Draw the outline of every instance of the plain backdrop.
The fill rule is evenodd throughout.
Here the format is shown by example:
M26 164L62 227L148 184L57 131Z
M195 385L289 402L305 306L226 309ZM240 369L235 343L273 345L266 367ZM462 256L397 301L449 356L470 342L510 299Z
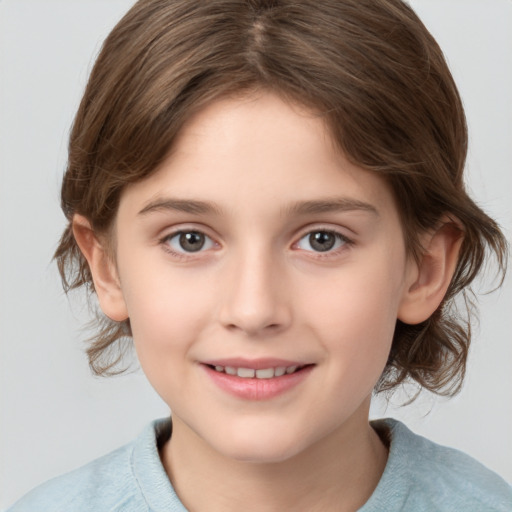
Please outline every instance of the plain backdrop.
M51 257L65 222L59 208L59 186L66 159L66 147L69 128L94 59L105 36L131 4L133 0L0 0L0 510L40 482L83 464L133 439L148 421L167 414L167 408L150 387L141 371L120 378L102 379L91 377L83 350L85 334L81 329L88 311L79 300L69 301L64 295ZM468 184L479 203L501 223L509 237L512 230L512 2L508 0L414 0L412 4L444 49L465 103L470 129ZM467 381L462 393L450 401L424 395L412 405L402 409L379 401L374 407L372 416L389 415L405 420L413 430L441 443L463 449L512 482L512 345L511 341L512 285L510 277L499 292L481 298L481 324L476 326Z

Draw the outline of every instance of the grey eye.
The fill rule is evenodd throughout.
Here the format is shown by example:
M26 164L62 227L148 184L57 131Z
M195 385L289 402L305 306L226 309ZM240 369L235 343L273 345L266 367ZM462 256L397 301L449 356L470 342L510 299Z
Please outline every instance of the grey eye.
M338 233L320 230L318 231L314 231L309 233L300 239L297 245L299 248L307 251L322 252L327 252L340 247L346 243L346 239Z
M204 249L208 249L213 247L214 243L208 236L203 233L196 231L189 231L185 232L179 232L169 237L167 243L174 251L190 253L198 252Z

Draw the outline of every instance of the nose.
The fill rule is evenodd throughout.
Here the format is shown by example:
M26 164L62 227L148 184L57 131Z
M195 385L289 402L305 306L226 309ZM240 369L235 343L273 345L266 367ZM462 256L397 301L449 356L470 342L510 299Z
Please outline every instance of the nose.
M252 253L242 255L229 265L222 280L224 289L219 310L219 319L222 325L228 329L242 332L248 336L255 337L278 333L286 329L291 323L291 305L283 270L271 256L260 251L252 251Z

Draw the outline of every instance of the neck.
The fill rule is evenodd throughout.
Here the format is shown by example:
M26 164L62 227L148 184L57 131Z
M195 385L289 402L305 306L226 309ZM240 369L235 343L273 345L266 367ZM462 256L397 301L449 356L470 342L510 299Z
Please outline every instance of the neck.
M357 510L368 500L378 483L387 461L387 450L369 424L367 415L363 422L353 417L341 428L291 458L281 462L265 463L242 462L224 456L215 451L178 419L173 419L173 433L171 439L162 449L162 461L176 492L187 509L192 511L229 512L237 510L265 512L292 510L299 512Z

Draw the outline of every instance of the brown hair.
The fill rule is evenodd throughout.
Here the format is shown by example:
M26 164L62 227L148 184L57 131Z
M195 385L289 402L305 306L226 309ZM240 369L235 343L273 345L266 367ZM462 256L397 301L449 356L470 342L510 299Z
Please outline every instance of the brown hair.
M355 164L384 176L391 184L401 216L407 248L417 258L422 257L417 235L436 226L442 217L457 218L464 237L456 271L444 301L432 317L418 325L406 325L398 321L389 360L376 391L391 390L408 378L436 393L453 394L460 388L464 375L470 337L469 316L456 313L453 297L465 291L483 266L487 249L495 253L500 271L505 272L507 244L498 226L468 197L462 180L468 141L463 105L439 46L409 6L400 0L139 0L107 37L94 67L74 123L69 146L69 161L62 187L62 208L69 222L55 254L66 291L86 285L93 292L91 273L72 235L71 222L75 212L88 218L97 234L106 234L113 223L124 186L146 178L168 153L181 126L198 109L217 98L258 89L268 90L311 108L323 116L337 144ZM118 324L104 318L88 349L90 366L97 375L113 373L123 353L114 349L130 331L128 321Z

